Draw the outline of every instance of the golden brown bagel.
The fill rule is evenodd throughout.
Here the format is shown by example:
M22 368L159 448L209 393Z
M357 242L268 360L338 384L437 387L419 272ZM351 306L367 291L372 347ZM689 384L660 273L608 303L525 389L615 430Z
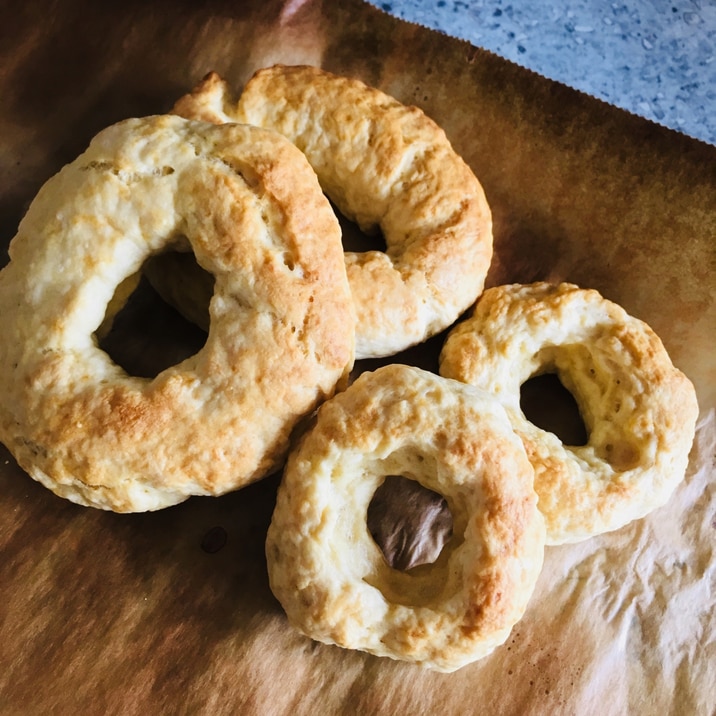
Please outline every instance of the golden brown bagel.
M545 524L537 506L532 467L499 402L485 392L416 368L395 364L362 375L346 390L320 407L315 424L289 456L267 538L266 550L271 588L295 627L315 640L415 663L438 671L453 671L486 655L503 642L526 608L542 566ZM374 493L388 475L401 475L445 496L453 517L453 536L435 562L404 572L391 569L367 529L366 513Z
M547 521L547 544L574 542L618 528L664 504L684 476L698 412L695 391L690 381L673 365L660 339L648 326L593 290L581 289L569 283L497 286L484 292L471 317L453 328L442 348L440 374L486 389L503 403L515 430L522 438L535 471L535 484L540 508ZM582 446L564 446L558 437L527 420L520 406L520 386L532 376L554 371L575 397L588 432L588 442Z
M4 334L0 347L0 437L23 469L54 492L79 503L119 511L155 510L193 495L218 495L258 479L281 464L294 424L334 390L351 366L355 328L337 221L302 153L277 133L253 127L204 125L171 115L124 121L101 132L82 155L45 183L23 220L10 248L11 261L0 273L0 311ZM99 348L94 334L119 283L139 270L145 259L171 246L193 251L197 262L216 278L207 343L196 355L148 380L128 375Z
M381 230L387 247L385 251L345 252L349 282L357 311L356 358L390 356L435 334L451 325L475 300L481 292L492 255L492 231L491 214L482 187L469 167L455 152L442 129L416 107L409 107L355 79L337 76L315 67L278 65L258 71L244 88L237 104L227 84L214 72L175 104L174 111L182 116L213 122L245 122L279 131L304 151L323 188L342 213L366 231Z

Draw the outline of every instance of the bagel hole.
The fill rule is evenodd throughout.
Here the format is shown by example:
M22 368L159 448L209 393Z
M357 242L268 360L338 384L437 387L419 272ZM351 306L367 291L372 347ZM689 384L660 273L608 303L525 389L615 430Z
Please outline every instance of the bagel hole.
M377 226L374 231L368 232L362 230L355 221L348 218L337 208L335 204L331 203L332 207L341 227L343 248L345 252L363 253L371 251L376 251L385 252L387 248L386 241L380 229Z
M387 477L375 493L368 507L367 524L371 536L383 554L388 566L400 571L406 571L418 566L435 563L453 532L453 518L446 500L439 494L424 487L416 481L402 476L391 475Z
M188 288L182 297L183 284L185 277L170 287L175 296L165 301L168 291L149 276L160 277L173 268L177 256L183 264L195 263L194 273L201 271L192 255L169 252L148 260L137 275L120 284L109 306L105 321L95 334L98 345L118 365L130 375L145 378L153 378L166 369L196 354L206 344L207 332L200 325L208 326L208 299L206 295L209 283L205 278L203 289ZM192 321L178 309L175 300L178 295L180 303L191 303L190 310L194 317ZM213 292L213 277L207 274L211 280L211 289ZM134 287L129 293L127 286Z
M530 378L521 386L520 397L520 406L526 418L536 426L557 436L563 444L574 447L587 445L588 433L577 403L573 395L564 385L556 373L544 373Z

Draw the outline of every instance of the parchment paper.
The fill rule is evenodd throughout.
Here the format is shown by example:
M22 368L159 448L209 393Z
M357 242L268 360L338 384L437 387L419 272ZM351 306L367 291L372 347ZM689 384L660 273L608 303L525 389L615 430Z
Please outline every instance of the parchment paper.
M3 39L0 45L0 231L5 246L39 185L82 150L97 130L127 116L164 112L212 68L239 87L257 68L277 61L310 63L357 77L422 108L440 124L482 181L495 215L496 256L488 283L565 279L596 288L650 324L661 335L674 360L697 385L702 412L687 478L667 506L619 531L575 546L547 549L544 569L528 610L506 644L489 657L452 675L433 674L409 665L314 643L292 631L268 587L263 547L279 476L218 499L195 499L159 513L122 516L75 506L52 495L21 472L4 448L0 454L0 707L2 714L123 713L306 714L716 714L716 632L714 628L716 507L714 457L716 293L716 150L543 79L459 41L395 20L356 0L338 3L301 1L102 3L68 1L0 5ZM434 369L440 336L428 345L395 358Z

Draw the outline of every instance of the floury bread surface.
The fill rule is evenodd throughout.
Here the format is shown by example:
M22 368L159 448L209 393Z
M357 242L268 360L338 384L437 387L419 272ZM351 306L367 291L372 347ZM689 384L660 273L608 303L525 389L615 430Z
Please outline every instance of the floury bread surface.
M336 384L346 378L353 361L354 317L346 278L338 223L302 153L277 133L248 126L214 126L167 115L124 121L101 132L82 155L45 184L27 212L10 247L11 262L0 272L0 309L4 338L0 346L0 437L25 471L59 495L80 503L118 511L156 510L194 495L219 495L261 478L283 462L294 424L334 391ZM146 258L169 248L194 252L197 262L215 278L207 342L198 353L149 380L128 375L99 348L94 335L118 284L139 270Z
M284 607L292 625L318 641L411 662L439 671L453 671L485 656L505 641L526 609L542 566L545 530L533 488L533 469L498 400L480 390L410 366L394 364L360 376L346 391L335 396L319 409L316 422L289 457L267 537L266 552L271 589ZM390 568L366 527L366 512L376 490L387 475L401 475L445 496L453 518L453 535L436 561L405 572Z
M441 351L440 374L467 382L491 393L504 405L514 428L523 440L535 472L535 487L547 522L547 544L574 542L619 528L665 504L684 477L698 417L698 404L693 384L673 364L661 341L650 327L598 293L566 283L555 285L543 282L527 285L516 284L490 288L482 295L470 317L453 328ZM520 386L532 376L555 372L576 399L589 437L584 445L564 445L555 434L532 423L521 410Z
M183 116L210 122L245 122L279 131L304 151L323 188L342 213L368 232L381 231L386 243L385 251L346 252L346 267L357 314L356 358L389 356L421 342L451 325L481 293L492 256L492 217L482 186L464 160L454 151L443 130L417 107L409 107L356 79L335 75L313 66L276 66L259 70L245 86L237 103L227 83L214 72L175 104L174 111Z

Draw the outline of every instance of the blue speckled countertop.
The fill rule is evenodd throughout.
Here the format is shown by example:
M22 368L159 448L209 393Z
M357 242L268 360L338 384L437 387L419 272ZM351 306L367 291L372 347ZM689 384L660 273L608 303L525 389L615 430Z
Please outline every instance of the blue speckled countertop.
M716 3L712 0L631 0L627 2L588 0L550 0L549 4L520 0L371 0L372 4L395 16L433 28L468 41L537 72L639 115L709 143L716 144Z

